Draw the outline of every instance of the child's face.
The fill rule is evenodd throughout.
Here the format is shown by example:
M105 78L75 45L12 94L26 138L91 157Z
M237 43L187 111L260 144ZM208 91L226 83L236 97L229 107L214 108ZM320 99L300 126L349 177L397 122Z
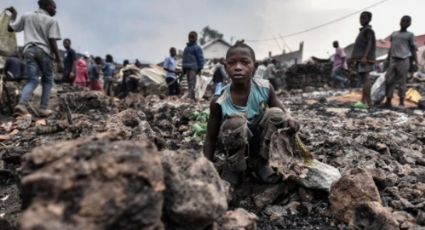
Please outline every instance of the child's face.
M65 49L69 49L71 45L69 41L68 40L64 40L63 43L63 45Z
M188 38L188 41L191 43L193 43L197 42L197 36L192 34L190 34Z
M48 12L51 17L52 15L52 17L56 15L56 3L52 0L48 6L46 7L46 11Z
M233 83L239 82L250 81L251 78L253 74L254 68L254 61L251 56L250 51L246 48L241 47L237 47L237 48L232 49L227 56L226 65L226 69Z
M360 24L363 26L365 26L369 24L370 20L371 19L367 16L369 15L363 14L361 14L360 19Z
M400 25L402 29L407 29L411 24L411 20L407 17L403 17L400 22Z

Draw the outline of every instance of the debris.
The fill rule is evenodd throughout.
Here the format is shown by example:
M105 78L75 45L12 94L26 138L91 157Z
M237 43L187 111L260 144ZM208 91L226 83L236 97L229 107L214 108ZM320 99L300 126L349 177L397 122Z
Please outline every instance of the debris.
M386 74L384 73L380 74L378 74L378 77L373 84L371 90L371 99L373 104L379 104L384 100L385 96L386 84L385 86Z
M11 138L10 135L0 135L0 142L3 141L11 140L9 139Z
M275 202L276 199L280 196L288 193L289 192L287 184L281 183L280 184L272 185L266 186L268 187L263 187L260 189L260 193L256 194L253 195L254 202L257 207L259 208L263 208Z
M9 195L5 195L4 197L0 198L0 201L5 202L9 197Z
M399 230L399 224L395 219L392 214L388 209L383 207L379 202L366 202L360 204L356 206L354 213L354 217L350 224L350 228L352 229L373 230L378 229L395 230Z
M19 132L19 130L18 129L14 129L13 131L9 133L10 136L14 136L18 134Z
M40 119L36 121L35 124L37 126L46 126L47 124L46 120L44 119Z
M362 202L377 201L375 202L381 203L381 199L377 188L370 173L363 169L353 169L349 171L338 181L332 185L330 194L329 199L331 212L336 218L346 223L350 223L353 218L355 208Z
M270 145L269 156L269 162L272 167L276 168L278 172L284 176L284 179L288 179L293 180L308 188L319 189L329 191L331 184L340 178L340 174L338 169L315 160L314 160L312 155L307 149L301 141L298 136L288 136L286 130L280 129L272 135Z
M212 229L221 230L255 230L257 229L256 220L257 222L258 218L256 215L245 210L240 208L237 209L232 211L228 211L221 217L218 220L215 227Z
M35 149L28 154L24 156L22 185L24 201L26 207L21 218L21 229L32 229L36 228L51 229L132 229L136 228L155 229L161 228L162 224L161 218L164 186L162 169L158 153L148 144L144 144L117 140L108 133L78 140L60 143Z
M32 117L31 114L27 114L22 116L17 117L16 122L15 121L16 127L20 130L24 130L28 129L31 125L32 121Z
M323 163L317 160L313 160L310 164L306 164L305 166L308 170L307 176L299 178L298 183L308 188L314 189L318 189L330 192L331 186L334 182L338 181L341 177L339 170L332 166Z
M407 100L416 104L420 102L418 101L421 101L422 97L418 91L414 89L410 88L409 88L406 93L406 100Z
M165 198L164 208L167 221L167 224L173 224L168 227L176 226L174 228L183 227L193 229L203 229L207 226L212 225L214 221L224 214L227 208L226 188L213 164L200 153L192 151L178 152L163 151L162 156L162 163L164 171L166 189L164 194Z
M0 127L3 131L8 132L10 132L12 129L13 123L11 122L6 122L4 123L0 126Z

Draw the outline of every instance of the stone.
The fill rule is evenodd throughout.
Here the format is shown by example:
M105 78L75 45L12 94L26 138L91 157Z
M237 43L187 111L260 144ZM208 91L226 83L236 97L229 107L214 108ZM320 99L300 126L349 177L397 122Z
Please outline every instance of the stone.
M268 216L271 222L275 222L280 220L283 219L284 216L288 215L288 211L285 207L277 205L272 205L265 208L263 212Z
M323 163L317 160L313 160L310 164L304 164L308 171L305 177L301 177L298 179L298 183L308 188L312 189L316 189L323 190L329 192L332 184L340 179L341 175L338 169L332 166Z
M116 138L114 134L105 133L81 139L40 147L23 156L23 171L22 185L24 209L20 222L23 230L48 229L152 229L161 229L163 225L161 220L163 204L164 178L159 154L151 144L146 142L138 142L122 141Z
M253 196L254 201L255 205L259 208L263 208L271 204L280 196L289 193L287 184L283 183L279 183L281 184L268 185L267 187L262 187L261 192L258 193Z
M386 230L398 230L398 223L392 214L388 209L383 207L379 202L365 202L367 203L362 203L356 206L354 213L354 218L350 222L350 229L360 230L375 230L379 229Z
M16 122L15 123L16 127L20 130L24 130L28 129L31 125L32 121L32 115L30 114L26 114L21 116L20 116L16 118Z
M410 214L404 211L397 211L393 212L393 214L394 217L401 229L408 229L416 225L415 223L416 221L414 217Z
M357 205L363 202L370 202L375 201L381 203L380 195L376 186L370 173L363 169L357 168L348 171L339 181L332 185L330 194L329 199L330 205L330 209L335 218L348 224L353 218L354 211Z
M417 224L424 226L425 226L425 211L420 210L417 215L416 220Z
M217 230L256 230L257 226L256 222L259 218L254 214L249 212L241 208L239 208L231 211L227 211L223 216L218 219L216 224L215 225L214 229Z
M164 208L166 221L168 225L167 228L202 229L213 224L215 220L224 214L228 208L226 192L226 188L212 162L205 158L201 152L189 151L183 152L162 151L162 163L164 171L166 189L164 193L165 199Z

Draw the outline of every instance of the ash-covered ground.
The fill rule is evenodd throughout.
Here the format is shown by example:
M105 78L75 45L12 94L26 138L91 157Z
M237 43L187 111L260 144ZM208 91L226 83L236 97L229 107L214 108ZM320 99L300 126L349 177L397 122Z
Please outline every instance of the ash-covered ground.
M0 229L229 229L349 229L348 225L373 229L373 223L387 223L383 229L423 229L425 225L425 132L424 111L412 108L395 110L373 109L366 110L352 109L351 104L330 99L348 92L319 89L300 90L281 93L280 98L302 125L299 136L318 161L337 167L343 176L350 174L347 182L329 192L308 189L289 181L273 185L264 185L248 172L240 188L232 189L220 179L213 165L202 157L203 131L197 129L205 123L204 113L208 106L208 100L195 104L188 101L156 95L145 97L135 94L121 100L110 98L98 93L83 91L67 86L58 86L52 102L55 114L45 119L30 116L15 118L2 114L0 133L5 140L0 142ZM363 204L357 207L353 204L369 201L378 203ZM353 215L345 214L347 209L353 209Z

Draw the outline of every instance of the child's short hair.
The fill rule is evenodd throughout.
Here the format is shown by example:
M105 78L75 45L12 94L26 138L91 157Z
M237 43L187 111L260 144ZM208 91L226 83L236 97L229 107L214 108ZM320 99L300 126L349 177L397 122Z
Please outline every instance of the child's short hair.
M231 50L235 49L236 48L244 48L248 49L251 56L253 62L257 61L256 60L255 53L253 49L248 45L243 41L245 40L240 40L238 41L234 44L234 45L229 48L227 52L226 57L227 58Z
M372 13L368 11L364 11L360 14L365 15L370 19L368 20L372 20Z
M113 63L114 62L113 59L112 55L108 54L107 53L105 60L105 61L109 63Z
M412 19L411 18L409 15L405 15L401 18L403 19L407 19L410 23Z
M193 37L197 38L198 36L197 32L193 31L192 30L189 34L189 37Z
M50 5L50 3L51 5L53 0L39 0L38 3L38 4L40 8L44 8Z

